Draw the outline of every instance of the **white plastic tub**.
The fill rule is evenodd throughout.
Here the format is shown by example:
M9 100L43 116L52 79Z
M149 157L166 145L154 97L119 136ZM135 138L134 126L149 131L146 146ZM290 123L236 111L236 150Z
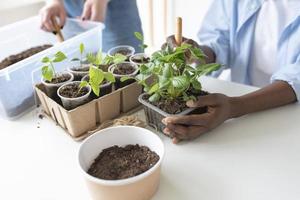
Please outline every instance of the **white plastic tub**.
M53 54L58 50L62 51L71 58L73 56L79 56L79 50L78 50L80 43L84 43L86 51L95 52L102 47L102 31L104 27L102 23L88 22L84 22L72 19L68 19L62 31L66 41L62 43L57 43L56 37L54 34L45 32L40 29L40 18L37 16L0 28L0 61L11 55L19 53L32 47L47 44L52 44L54 46L8 67L4 69L0 70L0 117L6 119L10 119L12 120L20 116L35 105L32 84L41 81L41 76L37 69L39 69L42 65L40 61L43 56ZM57 72L67 69L68 61L66 61L56 66Z

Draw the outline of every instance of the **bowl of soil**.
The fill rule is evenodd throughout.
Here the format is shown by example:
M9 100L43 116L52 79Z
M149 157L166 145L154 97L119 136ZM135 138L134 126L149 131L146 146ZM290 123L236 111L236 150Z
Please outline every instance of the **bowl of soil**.
M80 81L74 81L72 82L66 83L60 87L57 91L57 94L60 98L65 109L70 110L75 108L81 105L86 103L89 99L89 96L91 92L91 88L88 84L88 86L80 87Z
M146 64L150 62L150 57L148 56L144 53L138 53L133 55L129 58L130 62L131 62L138 65Z
M102 200L148 200L154 195L157 190L159 185L161 164L164 156L164 145L160 138L152 132L143 128L131 126L120 126L116 127L104 129L96 133L89 137L81 144L78 155L80 169L86 181L89 190L93 199Z
M139 96L138 101L143 105L143 109L145 113L146 117L147 124L157 130L161 132L163 132L164 127L166 126L162 123L162 119L168 116L176 116L194 114L199 114L207 112L207 107L199 108L191 108L187 107L186 103L187 102L181 99L175 99L172 101L167 100L162 98L158 101L157 102L153 102L149 101L149 97L151 97L146 93L144 93ZM206 95L209 93L205 91L199 91L197 92L192 92L194 96L201 96Z
M123 77L135 77L137 74L139 70L137 65L133 63L129 62L121 62L123 63L114 64L109 67L108 71L110 72L115 76L116 80L115 85L116 89L124 87L134 82L136 81L132 79L130 79L123 81L119 80Z
M99 97L98 97L93 93L90 95L94 98L97 98L101 97L112 92L112 83L105 80L104 80L100 86L99 84L100 90L100 92ZM82 80L83 81L89 82L89 75L87 75L83 77Z
M74 75L74 79L75 81L79 81L85 76L89 73L90 64L89 64L87 60L82 62L78 61L73 61L72 60L71 65L72 66L68 67L68 71L72 73Z
M51 81L46 80L43 78L42 77L41 81L45 87L45 91L48 96L53 99L56 100L58 99L57 92L58 88L62 86L63 84L68 83L74 80L74 77L72 73L68 72L63 72L65 73L59 73L54 76Z
M130 56L132 56L135 52L135 51L134 47L127 45L119 45L121 46L117 46L112 48L108 51L108 55L112 57L113 56L116 54L121 54L127 57L127 61L129 61Z

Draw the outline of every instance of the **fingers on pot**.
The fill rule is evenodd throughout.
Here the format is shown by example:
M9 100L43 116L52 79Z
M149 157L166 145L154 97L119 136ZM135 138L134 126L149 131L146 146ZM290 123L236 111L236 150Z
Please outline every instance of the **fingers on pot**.
M194 139L203 134L207 132L208 130L206 127L202 126L185 126L172 124L168 124L166 128L167 129L172 133L175 138L182 140L187 140Z
M209 122L210 118L209 114L207 113L203 113L205 114L197 114L191 115L177 116L167 117L162 120L162 123L166 125L170 124L187 125L205 125Z

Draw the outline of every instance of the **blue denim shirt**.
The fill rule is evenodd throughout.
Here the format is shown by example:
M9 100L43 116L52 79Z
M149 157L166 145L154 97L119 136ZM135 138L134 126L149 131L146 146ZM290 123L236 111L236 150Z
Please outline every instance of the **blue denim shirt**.
M103 32L103 40L102 49L105 53L111 48L118 45L130 45L134 47L137 52L141 52L141 48L139 47L140 41L137 40L134 35L134 32L142 32L142 27L136 2L136 0L112 0L108 3L107 7L105 19L105 28ZM84 4L84 0L64 0L64 4L67 13L69 17L76 17L81 16L83 10Z
M231 69L231 79L235 82L247 84L251 84L249 77L249 71L252 47L253 45L253 37L255 32L256 18L264 0L214 0L203 22L203 25L198 34L201 43L212 48L216 55L217 62L223 64ZM300 12L299 16L285 28L280 37L277 46L278 56L277 61L279 70L272 75L270 82L277 80L281 80L285 81L291 85L295 92L299 101L300 99ZM217 75L221 72L219 72L214 75Z

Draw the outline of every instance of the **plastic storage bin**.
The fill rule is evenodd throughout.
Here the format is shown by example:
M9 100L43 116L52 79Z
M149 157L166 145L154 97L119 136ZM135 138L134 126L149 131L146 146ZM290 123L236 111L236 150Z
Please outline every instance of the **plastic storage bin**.
M84 22L72 19L67 19L66 23L62 32L65 38L65 42L58 43L54 34L45 32L40 29L40 18L37 16L0 28L0 45L1 49L0 54L0 61L11 55L19 53L32 47L47 44L52 44L54 46L8 67L4 69L0 70L0 117L6 119L12 120L20 116L36 104L35 103L32 83L39 79L40 81L40 73L32 73L41 67L41 62L40 61L43 56L53 54L59 50L64 52L68 56L78 56L77 54L80 42L85 44L86 51L94 52L102 47L102 31L104 27L102 23L88 22ZM57 71L64 71L67 67L67 62L65 62L56 68Z

